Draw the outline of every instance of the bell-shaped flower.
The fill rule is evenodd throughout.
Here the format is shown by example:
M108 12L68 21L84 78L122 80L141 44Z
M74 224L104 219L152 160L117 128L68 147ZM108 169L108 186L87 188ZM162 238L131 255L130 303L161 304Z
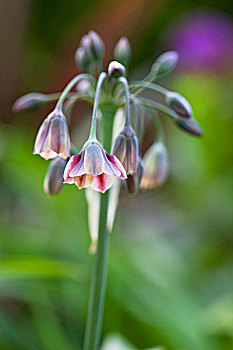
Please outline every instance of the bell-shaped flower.
M48 116L43 122L38 132L35 143L34 150L33 154L38 154L42 157L46 159L51 159L59 156L65 159L70 157L70 138L65 116L61 111L55 111L51 112Z
M146 152L143 158L144 172L141 183L141 189L153 189L158 188L163 185L167 178L169 170L168 152L164 144L159 142L160 143L154 143Z
M120 160L123 165L125 169L127 174L133 174L137 172L138 165L139 151L138 140L136 135L131 125L128 125L124 126L120 133L113 142L112 149L111 153L115 155Z
M64 174L64 182L72 184L73 182L80 189L84 188L91 187L95 190L103 193L111 187L115 177L119 178L123 180L127 178L125 170L123 166L117 158L113 155L108 154L103 148L99 141L95 139L89 139L83 147L80 153L71 157L65 169Z

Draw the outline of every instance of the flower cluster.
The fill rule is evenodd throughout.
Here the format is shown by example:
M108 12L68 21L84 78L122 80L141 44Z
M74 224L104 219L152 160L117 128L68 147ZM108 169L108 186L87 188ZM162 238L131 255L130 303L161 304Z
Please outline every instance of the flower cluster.
M49 195L57 194L64 184L74 184L80 189L89 187L96 191L103 193L112 187L116 179L125 183L126 187L131 194L135 194L141 189L158 188L164 183L168 176L169 165L167 148L164 143L163 126L159 119L169 116L177 127L195 136L201 136L202 132L194 118L191 106L185 98L179 94L168 90L154 82L157 78L169 73L175 68L179 57L177 53L173 51L165 52L156 59L146 77L141 81L127 82L128 69L132 53L129 41L124 37L119 40L114 49L114 59L108 66L107 73L103 72L103 66L102 62L105 50L103 40L96 32L92 31L82 37L80 44L75 53L75 62L83 72L74 77L62 92L53 94L31 93L18 99L12 108L16 112L35 109L48 102L57 101L55 108L45 119L40 127L35 141L34 154L38 154L46 160L55 158L50 164L44 183L45 192ZM75 151L75 145L71 144L68 125L73 105L82 99L93 105L92 119L89 137L79 153ZM149 148L145 151L141 141L147 136L143 127L145 116L150 117L151 127L155 129L155 139ZM104 129L102 135L97 135L101 125L107 118L111 125L116 124L114 139L111 146L112 131ZM139 94L144 90L155 91L161 95L163 103L143 97ZM119 123L117 111L122 111L123 118ZM106 113L110 106L111 118ZM101 114L101 118L97 118L97 114Z

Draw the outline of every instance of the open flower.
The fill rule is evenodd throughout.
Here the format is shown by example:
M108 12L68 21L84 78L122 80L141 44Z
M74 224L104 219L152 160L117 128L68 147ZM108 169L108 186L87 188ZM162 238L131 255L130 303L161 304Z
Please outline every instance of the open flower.
M33 154L38 154L47 160L59 156L66 159L66 158L70 157L70 138L66 121L66 119L62 112L52 111L48 116L43 122L38 132L35 143L34 150Z
M103 193L111 187L113 183L115 176L123 180L127 178L125 170L123 166L117 158L113 155L108 154L103 148L101 144L95 139L89 139L86 143L80 153L71 157L65 169L64 174L64 183L76 184L79 189L86 188L90 186L95 190Z

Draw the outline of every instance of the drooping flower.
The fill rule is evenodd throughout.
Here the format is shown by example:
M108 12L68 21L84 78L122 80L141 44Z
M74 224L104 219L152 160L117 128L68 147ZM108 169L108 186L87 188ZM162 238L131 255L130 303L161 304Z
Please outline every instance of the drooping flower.
M144 172L141 183L141 189L153 189L158 188L163 185L167 178L169 170L168 152L164 144L159 142L160 143L154 143L146 152L143 158Z
M139 155L138 156L139 152L138 140L136 135L131 125L125 125L119 134L114 141L111 153L115 155L120 160L123 165L125 169L127 174L133 174L137 172Z
M99 141L95 139L89 139L83 147L80 153L71 157L65 169L64 174L64 183L76 184L79 189L86 188L90 186L95 190L103 193L111 187L113 183L115 177L122 179L122 180L127 178L125 170L123 166L117 158L116 156L108 154L103 148Z
M35 143L34 150L33 154L38 154L46 160L54 158L59 156L65 159L70 157L70 138L66 121L64 114L60 111L52 111L48 116L43 122L38 132Z

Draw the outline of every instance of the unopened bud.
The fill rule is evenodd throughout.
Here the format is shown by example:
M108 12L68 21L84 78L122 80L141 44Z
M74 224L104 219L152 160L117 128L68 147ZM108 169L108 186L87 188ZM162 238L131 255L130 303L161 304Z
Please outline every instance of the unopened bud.
M91 39L90 35L87 34L85 35L81 38L80 45L82 47L89 53L91 52L92 38Z
M95 92L95 91L91 84L89 80L84 79L80 80L76 86L75 90L81 93L84 93L88 95L93 97Z
M65 167L68 161L64 159L59 157L57 157L51 161L49 165L47 173L45 177L43 186L45 192L48 196L55 195L59 193L63 185L63 175Z
M199 137L203 135L202 129L201 128L194 119L177 119L175 122L178 127L192 135L197 136Z
M95 31L91 30L92 31L89 31L88 35L91 39L91 46L92 52L95 58L99 59L103 59L102 58L104 54L104 49L105 51L104 43L102 39Z
M133 174L137 172L138 162L138 157L139 151L138 140L136 135L131 125L126 125L128 126L124 126L120 133L116 138L113 143L112 149L111 153L115 155L120 161L124 167L126 171L127 174Z
M141 189L153 189L158 188L163 185L167 178L169 170L168 152L164 144L160 143L154 143L147 151L143 157L144 173L141 184Z
M88 56L84 47L80 46L76 51L75 54L75 61L77 65L83 72L87 72L88 70L89 61L90 61Z
M168 106L169 107L179 115L186 118L190 118L192 115L192 109L189 103L184 97L179 94L175 92L168 92L165 97L166 103Z
M125 75L125 67L120 63L116 61L112 61L112 63L111 61L108 67L108 74L110 78L118 78L124 75Z
M175 67L178 61L179 57L178 53L175 51L169 51L160 55L153 64L151 69L151 73L152 73L156 76L164 75L170 73Z
M114 58L121 63L126 66L128 66L130 62L132 53L131 48L129 41L126 37L122 37L117 43L114 49Z
M128 175L128 177L126 180L127 186L129 193L133 194L133 195L137 194L140 187L141 182L143 174L144 171L143 166L141 159L138 160L138 165L137 172L131 175Z
M40 107L47 102L48 102L48 98L45 94L39 93L30 93L21 97L15 101L12 108L13 112L17 113L17 112L34 110Z

